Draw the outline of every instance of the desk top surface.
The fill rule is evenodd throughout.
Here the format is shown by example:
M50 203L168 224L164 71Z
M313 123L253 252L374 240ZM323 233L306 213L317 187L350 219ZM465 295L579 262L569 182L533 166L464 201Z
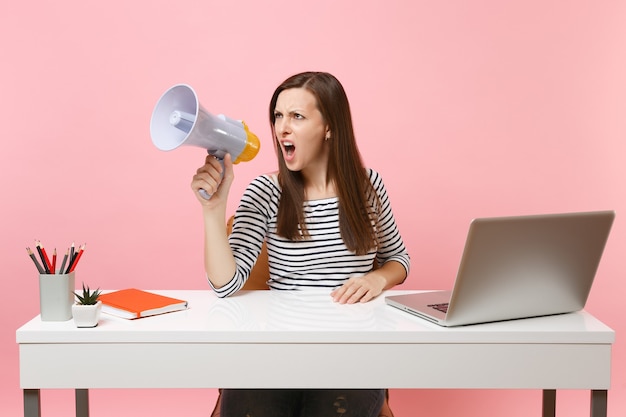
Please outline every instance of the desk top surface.
M450 328L441 327L385 304L384 295L407 293L411 291L389 291L369 303L350 305L341 305L333 302L327 291L296 292L268 291L244 291L225 299L218 299L211 290L150 290L155 292L187 300L190 306L187 310L134 320L127 320L103 314L96 328L76 328L72 320L61 322L42 322L38 315L16 331L16 339L18 344L47 343L385 343L589 343L612 344L615 337L614 331L585 311L560 315Z

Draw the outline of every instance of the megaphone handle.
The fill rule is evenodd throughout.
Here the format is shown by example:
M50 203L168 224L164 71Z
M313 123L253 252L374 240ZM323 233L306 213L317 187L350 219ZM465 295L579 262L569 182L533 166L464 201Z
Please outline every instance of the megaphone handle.
M205 200L209 200L211 197L211 195L207 193L204 189L199 189L199 193Z
M199 189L198 192L205 200L209 200L210 199L212 195L207 193L206 190L202 189ZM222 168L222 172L221 176L223 179L224 171L224 162L222 158L215 157L219 162Z

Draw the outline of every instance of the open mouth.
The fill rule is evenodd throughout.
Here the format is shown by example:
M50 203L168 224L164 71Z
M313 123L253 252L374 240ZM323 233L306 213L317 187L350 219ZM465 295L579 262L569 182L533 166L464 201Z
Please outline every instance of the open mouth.
M285 157L290 158L292 157L295 151L295 146L293 143L289 142L283 142L283 147L285 155Z

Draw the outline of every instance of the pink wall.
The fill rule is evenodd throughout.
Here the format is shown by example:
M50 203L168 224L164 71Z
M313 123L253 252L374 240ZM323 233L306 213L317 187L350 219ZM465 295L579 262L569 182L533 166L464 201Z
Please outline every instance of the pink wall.
M465 1L392 1L323 0L300 3L276 1L120 1L92 2L69 1L5 2L0 6L2 151L0 157L2 201L0 241L4 279L0 279L0 416L16 416L22 414L15 329L38 313L36 273L24 250L36 239L61 250L73 241L88 244L76 280L104 288L122 287L207 289L202 272L200 211L187 184L205 156L200 149L187 148L171 153L159 152L150 143L148 124L155 101L166 88L181 81L194 85L208 110L244 119L264 142L259 158L237 167L231 202L232 210L244 186L257 174L276 168L266 117L268 100L276 84L292 73L309 69L330 71L342 79L351 100L358 137L365 161L383 174L414 265L406 289L445 288L452 283L470 218L483 216L615 208L618 215L587 309L617 331L612 389L609 394L609 417L626 415L626 375L624 283L626 237L624 180L626 176L626 3L613 1L499 0ZM392 400L398 417L419 415L522 416L539 413L540 392L394 391ZM215 391L109 391L92 392L93 416L171 415L206 416ZM559 393L559 416L584 416L588 411L586 391ZM63 390L43 393L45 416L66 416L72 411L71 392Z

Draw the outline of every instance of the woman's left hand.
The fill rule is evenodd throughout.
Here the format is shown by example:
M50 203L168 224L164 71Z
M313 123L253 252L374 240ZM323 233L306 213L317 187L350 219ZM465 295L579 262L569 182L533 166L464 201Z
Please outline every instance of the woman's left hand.
M331 295L334 301L343 304L351 304L359 302L363 303L371 300L380 295L385 288L387 283L387 281L383 275L376 271L373 271L362 277L355 277L351 278L340 287L332 291Z

